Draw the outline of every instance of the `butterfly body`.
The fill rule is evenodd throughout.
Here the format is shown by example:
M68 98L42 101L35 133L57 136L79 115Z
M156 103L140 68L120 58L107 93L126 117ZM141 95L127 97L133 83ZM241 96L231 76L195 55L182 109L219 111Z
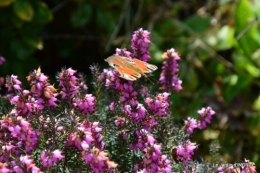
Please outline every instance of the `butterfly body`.
M104 60L107 62L108 62L111 67L115 68L120 75L120 77L125 79L128 80L133 81L141 77L142 75L146 77L146 73L150 73L156 70L157 68L157 66L153 65L137 59L135 58L131 58L117 55L113 55Z

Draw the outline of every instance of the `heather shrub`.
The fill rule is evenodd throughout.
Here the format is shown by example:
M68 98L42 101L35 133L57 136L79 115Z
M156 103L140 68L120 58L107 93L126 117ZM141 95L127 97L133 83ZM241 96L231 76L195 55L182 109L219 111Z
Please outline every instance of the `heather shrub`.
M210 159L206 159L202 156L196 155L196 150L201 146L190 137L197 131L204 130L211 125L211 121L217 113L212 109L211 105L207 105L197 111L197 117L183 116L182 124L175 123L174 111L171 107L174 103L171 98L182 90L182 80L178 77L180 57L174 48L170 48L162 54L163 64L160 70L160 78L156 79L156 84L144 77L135 81L130 81L120 78L117 71L110 68L102 69L97 65L91 66L94 92L90 94L83 75L72 68L64 68L56 74L57 84L51 84L48 77L39 68L31 72L27 77L30 88L24 89L17 75L7 76L5 85L9 91L8 95L2 96L0 140L1 140L0 161L0 172L91 172L149 172L153 173L160 172L164 173L177 172L214 172L225 173L238 171L243 172L256 172L254 164L247 159L235 164L223 164L218 152L221 148L217 141L212 141L209 148ZM132 36L130 52L125 49L116 49L115 54L129 58L133 57L146 62L152 58L149 53L150 39L150 32L139 28ZM9 104L3 101L8 100Z

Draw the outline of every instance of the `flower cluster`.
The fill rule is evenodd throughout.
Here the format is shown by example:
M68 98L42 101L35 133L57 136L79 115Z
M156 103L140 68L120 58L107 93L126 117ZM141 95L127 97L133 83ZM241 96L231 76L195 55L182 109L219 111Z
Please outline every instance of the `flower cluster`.
M160 116L167 116L167 110L168 110L170 105L169 102L169 98L170 94L165 92L161 94L159 94L153 98L149 98L149 97L145 99L145 101L152 113L157 115Z
M85 114L89 113L93 113L94 112L95 102L95 97L91 94L86 94L84 97L77 99L75 103L74 104L75 107L79 107L80 110Z
M192 134L193 134L194 129L198 127L197 124L197 120L193 118L189 117L188 118L188 119L184 121L185 125L185 129L187 133L191 135Z
M20 116L15 116L11 117L5 116L0 120L1 127L0 128L0 139L3 143L2 144L2 154L0 158L0 161L3 162L8 161L12 155L15 156L20 156L25 153L30 154L33 150L37 148L40 132L32 129L30 123Z
M140 163L134 167L133 172L148 172L155 173L157 172L170 173L172 168L170 164L170 160L168 160L166 155L162 155L161 150L161 145L156 144L156 140L145 130L143 129L139 131L136 131L136 135L138 140L135 144L131 144L129 148L131 149L132 148L136 150L138 149L144 152L144 157Z
M72 100L77 93L78 95L78 90L79 88L78 83L78 79L75 75L76 71L71 68L67 68L69 69L62 69L62 70L59 74L57 78L58 78L59 82L59 87L61 87L61 91L62 99L68 98L68 100Z
M98 127L98 122L91 123L88 121L84 121L78 128L78 132L75 132L70 135L68 140L66 144L67 147L74 147L78 149L80 151L82 151L82 157L85 161L91 168L93 171L98 173L101 172L106 172L106 170L108 170L112 172L116 168L117 164L109 160L108 156L107 158L107 153L104 152L104 144L102 135L100 133L102 130L102 128Z
M16 105L16 113L19 115L31 115L34 110L38 105L36 103L35 98L31 96L29 91L28 90L24 90L18 95L14 96L10 98L10 102L12 105Z
M203 108L200 110L198 110L198 114L200 115L199 120L189 117L188 118L188 119L184 121L185 125L184 124L184 128L189 135L193 134L194 130L194 129L199 128L197 129L201 129L201 130L206 128L206 124L210 124L211 122L212 117L215 113L215 111L213 111L211 107L206 107L208 108Z
M69 103L70 104L74 106L79 108L83 114L92 113L94 112L95 106L95 97L91 94L86 94L88 88L84 82L85 81L81 80L75 76L76 72L76 70L71 69L73 68L69 68L67 69L63 69L59 74L57 78L58 78L59 82L59 86L61 87L61 91L62 99L67 99Z
M198 122L198 128L201 129L205 129L206 127L207 122L209 125L211 122L212 117L215 113L214 109L213 111L211 107L206 107L208 108L203 108L200 110L198 110L198 114L200 115L200 118Z
M51 151L53 152L45 150L44 150L41 155L40 159L44 168L47 168L45 167L51 168L55 162L57 164L59 160L61 160L65 157L61 154L62 152L61 151L57 149L58 150Z
M21 88L21 84L22 84L20 80L18 80L18 76L14 75L10 75L12 76L6 78L6 86L8 89L8 91L19 91L23 88Z
M6 161L6 163L0 163L0 172L3 173L7 173L11 172L20 173L30 172L37 173L42 173L38 167L34 165L33 159L30 159L31 156L27 155L23 156L20 156L18 160L12 161L9 165Z
M151 58L149 52L149 46L151 43L149 36L150 38L150 32L141 28L139 30L135 31L133 35L132 36L132 42L131 47L133 51L132 56L134 58L136 58L146 62L150 60Z
M195 144L197 143L191 143L189 140L177 146L176 149L177 159L182 161L184 165L186 165L188 161L192 160L192 157L194 153L194 150L199 146Z
M181 59L180 58L173 48L166 51L162 56L163 60L164 60L160 77L159 81L160 87L161 85L160 89L167 90L169 91L174 90L178 92L182 89L182 85L181 87L182 82L177 76L179 72L179 67L177 61Z
M57 96L58 95L55 88L51 85L50 84L47 76L42 73L40 68L36 69L38 70L35 70L31 73L29 75L27 78L27 79L31 86L31 92L36 98L36 100L37 108L41 110L46 106L52 106L50 107L56 106Z

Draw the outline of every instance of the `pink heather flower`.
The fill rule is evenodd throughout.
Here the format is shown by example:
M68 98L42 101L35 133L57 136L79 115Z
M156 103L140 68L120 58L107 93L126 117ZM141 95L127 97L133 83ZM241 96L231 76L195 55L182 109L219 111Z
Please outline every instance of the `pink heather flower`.
M128 137L128 133L124 133L122 137L123 137L123 140L126 140Z
M6 59L4 57L0 56L0 65L3 65L6 61Z
M85 161L90 167L94 173L101 173L110 172L114 172L116 167L117 167L117 164L109 160L110 159L106 156L108 155L106 152L102 151L101 152L98 148L94 148L89 151L90 152L84 151L82 153L82 157Z
M29 91L27 90L23 90L23 92L18 95L15 96L10 98L10 102L12 105L16 105L15 108L17 115L31 115L32 111L33 112L37 105L35 103L35 99L31 96Z
M55 150L52 152L45 150L42 152L41 157L40 159L42 163L44 168L47 168L45 167L51 168L55 162L56 164L60 161L58 160L62 160L64 157L63 155L62 157L61 151L57 149L58 150Z
M119 126L124 127L126 123L126 118L122 117L119 117L117 116L115 121L114 122L116 126Z
M167 173L171 173L172 166L170 164L170 160L168 160L166 155L162 155L161 150L161 146L157 144L155 144L150 147L144 149L143 151L145 155L141 162L137 165L134 168L133 172L136 172L141 169L144 172L150 172L155 173L160 172Z
M14 160L10 162L10 166L12 169L13 170L9 169L10 172L22 173L29 172L38 173L42 173L39 168L34 165L36 164L34 164L32 159L29 158L32 156L26 155L24 156L20 156L19 160Z
M189 117L188 118L188 119L184 121L185 123L185 129L187 133L191 135L192 134L193 134L194 129L197 128L197 120L193 118Z
M108 154L103 151L105 146L103 140L103 136L100 134L102 130L103 129L98 126L100 122L96 122L92 123L88 121L84 121L83 123L79 125L77 132L70 134L69 138L66 144L67 147L75 147L80 151L82 151L82 157L88 165L89 165L93 172L97 173L102 172L113 172L117 165L113 162L109 161L107 155Z
M61 131L60 132L64 130L64 126L58 126L57 129L57 131Z
M40 132L36 131L33 130L30 125L26 120L19 116L14 116L16 117L3 117L0 121L1 128L3 132L2 138L4 138L0 140L4 140L7 145L8 141L10 145L8 145L4 146L4 147L8 153L10 152L15 153L18 157L21 153L21 150L25 150L28 154L38 146L38 138L40 134Z
M211 107L206 107L208 108L203 108L200 110L198 110L198 114L200 115L200 118L198 122L198 128L200 129L204 129L206 128L206 124L210 124L211 122L212 117L215 113L215 111L213 111Z
M45 107L43 106L50 106L54 107L56 106L57 96L56 89L51 85L50 84L47 76L46 76L42 73L40 68L36 69L38 70L35 70L27 76L27 81L30 83L31 87L31 92L36 98L37 99L36 104L37 109L41 110Z
M115 109L115 104L116 106L115 102L112 102L109 107L109 110L112 111Z
M79 85L79 81L77 77L75 76L76 72L76 70L71 69L73 68L67 68L69 69L64 69L59 73L58 78L59 81L59 85L61 88L62 99L69 98L67 99L72 100L77 93L78 93ZM84 87L88 88L83 84L83 88Z
M132 57L135 58L139 59L146 62L151 59L149 52L149 46L151 43L149 36L150 38L150 32L146 31L148 30L144 30L141 28L134 32L134 34L132 36L132 40L131 47L133 52Z
M84 150L89 150L89 148L91 148L95 147L100 149L103 150L105 145L103 141L103 137L100 133L102 129L103 128L98 127L99 123L97 122L91 123L87 121L85 121L78 127L78 131L80 132L77 132L70 134L68 141L66 142L66 146L71 146L76 148L81 151Z
M7 163L1 163L0 161L0 172L3 173L10 173L11 171L8 167Z
M7 77L6 80L6 86L8 89L8 91L17 91L21 90L21 85L22 83L18 80L18 76L12 75L10 76L12 77Z
M181 144L176 147L177 153L177 159L182 161L185 166L189 160L192 160L192 157L194 153L194 150L199 146L195 144L197 143L191 143L189 140L185 142L186 143Z
M125 48L121 49L117 48L116 51L116 55L127 57L131 57L131 52L127 51Z
M143 120L144 119L147 112L147 110L145 109L143 105L138 103L136 106L126 105L125 104L124 109L128 116L130 120L135 120L133 121L139 122Z
M152 135L150 135L148 131L144 129L140 129L142 130L136 130L135 135L134 133L135 137L136 141L135 141L129 145L129 148L132 150L133 149L137 151L137 150L141 150L141 151L145 148L150 147L150 146L155 144L156 142L156 141Z
M172 48L163 54L162 57L164 60L162 68L162 70L159 81L160 87L161 85L160 89L171 91L172 90L179 92L182 88L181 83L182 85L182 81L177 77L179 72L179 67L177 61L181 59L180 58L173 48Z
M95 97L91 94L86 94L85 97L80 99L76 100L76 104L75 102L74 105L75 107L79 107L81 111L85 114L89 113L93 113L94 112L95 104Z
M170 94L165 92L161 94L159 94L156 96L152 98L149 98L149 97L145 99L145 102L148 106L153 114L155 114L159 116L167 116L167 112L170 106L169 102L169 98Z

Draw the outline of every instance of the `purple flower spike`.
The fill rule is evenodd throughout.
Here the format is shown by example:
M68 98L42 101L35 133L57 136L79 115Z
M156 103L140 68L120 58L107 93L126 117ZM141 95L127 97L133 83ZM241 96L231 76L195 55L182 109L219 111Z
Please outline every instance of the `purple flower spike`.
M161 85L160 89L169 91L174 90L178 92L181 90L182 90L182 85L181 87L182 82L177 76L179 72L179 67L177 63L178 60L180 60L180 58L173 48L172 48L163 54L162 57L164 60L162 68L162 70L159 81L160 87Z
M131 57L131 52L127 51L125 48L121 49L117 48L116 51L116 55L127 57Z
M72 100L75 96L76 95L79 88L78 83L79 83L78 78L75 76L76 72L77 71L70 68L69 68L65 70L60 71L62 72L58 75L59 83L59 85L62 89L62 99L69 98L67 99Z
M91 94L86 94L84 98L78 99L74 105L75 107L79 107L81 111L85 114L89 113L93 113L94 112L95 104L95 97Z
M182 161L185 166L189 160L192 160L192 157L194 153L194 150L199 146L195 144L197 143L191 143L189 140L184 143L177 146L176 149L177 159Z
M131 47L133 51L132 57L135 58L139 59L146 62L151 59L149 52L149 46L151 43L149 36L150 38L150 32L141 28L134 32L134 34L132 36L132 42Z
M166 93L159 94L153 98L146 98L145 101L148 106L152 112L152 113L157 115L160 116L167 116L167 112L170 106L169 101L168 103L170 94L165 92Z
M8 89L8 91L17 91L21 90L21 85L22 83L18 80L18 76L14 75L10 75L12 76L6 78L6 86Z
M198 128L200 129L204 129L206 128L206 124L210 124L211 122L212 117L215 113L215 111L213 111L211 107L206 107L208 108L203 108L200 110L198 110L198 114L200 115L200 119L198 123Z
M197 128L197 120L193 118L189 117L187 118L189 119L185 120L185 129L187 133L191 135L192 134L193 134L194 129Z
M46 151L46 150L42 152L41 157L41 161L43 165L43 167L44 167L47 168L45 167L51 168L55 162L56 164L60 161L58 160L62 160L64 157L63 155L62 157L61 151L57 149L55 151L51 152Z

